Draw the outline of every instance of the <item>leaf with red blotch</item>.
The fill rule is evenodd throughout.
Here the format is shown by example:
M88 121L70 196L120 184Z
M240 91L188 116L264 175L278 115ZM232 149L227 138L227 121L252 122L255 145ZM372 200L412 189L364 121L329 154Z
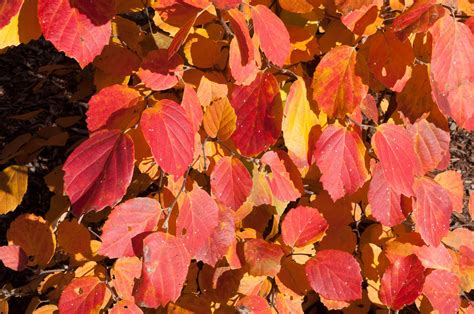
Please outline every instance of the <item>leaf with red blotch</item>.
M191 192L187 193L183 202L179 210L179 213L176 222L176 236L182 240L191 257L195 257L195 253L203 246L212 234L219 222L218 219L218 213L219 211L217 205L207 192L199 188L194 188Z
M27 265L27 261L28 259L25 253L20 246L16 245L11 245L7 246L0 246L0 261L3 262L4 266L16 271L21 271L25 269Z
M180 67L183 63L181 57L175 54L174 56L169 59L167 50L161 49L150 51L144 59L140 68L137 73L139 77L145 85L147 87L153 90L158 91L165 90L174 87L178 81L178 77L182 71Z
M282 248L276 244L270 243L262 239L250 239L245 242L243 250L246 264L249 266L249 274L253 276L275 276L281 270L281 259L284 255Z
M451 214L453 209L448 192L441 186L433 180L427 177L416 178L414 186L415 197L416 199L413 209L413 219L416 225L416 229L420 234L425 243L429 245L438 246L442 238L448 234Z
M474 64L474 35L468 27L464 24L455 20L452 16L446 15L437 21L430 29L433 40L432 45L431 70L431 77L432 93L441 111L445 114L450 116L456 121L458 125L469 131L474 129L474 108L471 101L474 96L474 69L471 64Z
M196 92L193 87L188 84L185 84L184 89L183 96L181 104L185 111L193 127L193 131L196 133L198 132L203 118L203 114L202 107Z
M343 45L332 49L321 59L315 71L312 84L313 88L313 97L321 109L330 117L343 117L347 114L351 114L368 93L368 86L366 85L369 75L367 65L365 61L355 48Z
M381 280L381 286L379 292L379 297L381 301L391 309L398 310L409 304L413 303L422 292L423 286L425 280L424 269L421 263L416 256L413 254L403 257L397 258L385 271Z
M362 298L362 279L360 266L356 259L350 254L346 252L337 250L322 250L317 253L316 256L307 261L305 265L306 276L312 289L326 299L340 301L350 301Z
M188 36L191 29L196 21L196 20L198 16L198 11L195 11L197 12L189 17L189 18L179 29L168 48L168 60L172 59L176 54Z
M464 24L468 26L470 30L474 33L474 16L469 17L465 22L464 20Z
M120 129L124 130L133 126L138 121L141 110L144 106L140 104L141 96L138 91L127 86L116 84L102 89L89 100L89 108L87 112L87 125L90 132L93 132L103 128L112 129Z
M326 220L315 207L299 206L292 209L288 212L283 221L281 227L281 232L284 243L292 247L302 247L320 240L323 236L328 227L328 224Z
M453 260L447 248L443 245L438 245L437 247L424 245L420 247L415 247L414 252L425 268L437 269L451 271L453 264Z
M418 175L422 175L427 172L435 169L440 163L449 151L450 136L449 133L437 127L433 124L422 118L413 124L408 126L407 129L413 139L416 156L422 170Z
M194 137L193 126L189 120L185 111L182 106L171 100L165 99L160 101L157 107L149 108L144 111L141 118L140 126L146 141L150 147L154 158L156 162L164 171L177 176L182 176L185 172L193 160L194 148Z
M320 180L323 186L329 193L334 202L347 195L355 193L368 180L369 176L364 160L366 151L364 144L356 131L350 131L339 125L330 125L322 133L317 142L311 161L316 163L322 174Z
M134 256L132 257L123 257L116 260L110 272L112 279L110 282L111 285L115 290L120 299L125 300L134 300L132 293L135 280L139 278L141 274L142 265L141 261L138 257Z
M355 34L360 35L370 36L377 32L378 27L379 27L383 24L383 20L378 16L379 12L379 9L375 0L372 4L368 5L364 5L358 9L348 13L341 17L341 22L349 29Z
M142 314L143 312L133 301L127 300L121 300L118 302L110 309L109 314Z
M280 134L281 128L282 113L280 92L277 81L271 73L265 72L260 72L252 83L247 86L237 86L232 93L231 103L235 110L237 117L237 127L232 137L237 148L245 155L250 156L255 155L266 149L276 141Z
M289 33L284 24L269 8L263 5L256 5L251 8L251 12L255 33L258 37L260 42L260 47L270 61L276 65L282 67L289 55L291 46Z
M97 277L89 276L88 277L76 278L71 281L63 290L58 304L59 312L64 313L80 314L99 313L106 296L107 285Z
M244 65L241 59L240 51L238 45L237 39L233 38L230 43L229 52L229 61L228 61L230 72L235 81L236 85L248 85L254 81L259 71L257 64L255 60L250 60Z
M418 0L407 10L394 19L392 26L393 31L408 35L410 33L418 33L427 31L439 18L443 16L446 11L441 5L437 5L435 0Z
M105 223L102 230L102 244L99 250L99 254L107 256L110 258L117 258L136 255L134 251L132 240L134 237L144 232L154 231L161 215L162 210L159 202L151 198L132 198L114 208Z
M434 180L439 184L447 191L455 212L462 213L463 209L464 185L461 173L452 170L448 170L441 173L439 173L435 176Z
M241 59L241 64L244 65L255 59L254 58L254 48L252 40L250 36L247 23L244 16L242 12L237 9L233 9L228 11L231 26L236 38L239 47Z
M147 236L143 241L143 261L142 274L139 280L134 287L134 295L137 305L150 308L158 308L160 305L165 306L168 302L177 300L181 293L187 274L191 258L184 245L181 239L169 234L161 232L156 232Z
M249 295L245 296L238 301L235 306L236 310L240 313L265 314L269 314L273 313L271 308L266 299L260 296L256 295Z
M413 195L413 190L412 186L414 182L414 175L419 173L417 161L412 138L406 129L401 126L392 124L383 124L377 127L377 131L372 138L372 145L376 154L380 161L381 167L384 173L386 180L391 186L395 192L409 196Z
M70 155L63 166L64 176L64 190L71 200L73 215L80 216L91 211L99 211L108 206L114 206L122 199L132 179L134 162L134 145L132 140L129 135L123 134L118 130L102 130L92 134L90 138L80 144Z
M401 207L401 194L394 191L385 177L380 164L377 164L374 168L372 175L372 179L370 183L368 194L368 199L371 209L372 216L383 225L391 227L403 222L406 218Z
M51 41L58 50L65 52L66 55L77 60L82 68L92 62L96 56L100 54L105 46L109 43L112 31L110 19L114 14L115 1L103 0L91 2L83 0L78 0L72 5L70 0L38 0L38 16L43 35L47 40Z
M228 10L236 7L243 2L241 1L243 0L212 0L212 2L216 8L220 9L221 10Z
M232 209L237 210L245 201L250 194L253 183L249 172L239 159L226 156L220 159L217 163L211 175L211 187L213 195L221 202Z
M450 272L445 270L434 270L428 275L427 275L423 289L423 293L429 300L434 310L438 311L440 314L457 313L460 307L461 303L460 295L461 291L460 284L461 286L461 281L457 276Z
M292 162L286 152L282 151L268 151L262 156L261 161L263 164L269 166L272 173L266 176L267 181L275 197L276 198L282 201L293 201L300 197L303 190L303 184L297 168Z
M0 28L1 30L4 26L8 25L11 19L18 14L23 4L24 0L1 0L0 3Z
M235 228L233 216L226 208L219 210L218 221L218 225L214 229L211 235L206 239L206 243L201 246L196 252L195 255L196 259L214 267L218 261L220 259L225 255L235 239Z
M414 54L411 42L407 39L401 40L391 31L380 32L369 37L364 46L367 46L367 61L369 69L376 78L388 88L396 92L401 92L411 75L412 69L411 69L414 59Z

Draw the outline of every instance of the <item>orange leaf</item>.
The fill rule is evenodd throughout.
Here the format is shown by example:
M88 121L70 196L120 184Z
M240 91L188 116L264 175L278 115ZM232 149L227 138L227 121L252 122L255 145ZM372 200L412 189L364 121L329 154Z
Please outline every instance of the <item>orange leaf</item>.
M135 280L139 278L141 274L142 263L138 257L134 256L135 257L122 257L116 260L114 264L111 269L110 273L112 278L111 283L117 294L122 300L134 300L132 293Z
M313 97L317 102L320 108L330 117L342 117L347 114L351 114L365 97L368 91L367 80L368 82L368 72L366 63L353 47L345 46L339 46L326 53L318 65L314 74L312 86L313 88Z
M42 267L46 266L54 255L56 244L56 238L50 225L50 224L41 217L33 214L24 214L19 216L11 223L7 233L7 237L9 245L15 245L20 246L28 258L28 266L34 266L38 265Z
M279 245L267 242L261 239L250 239L244 243L244 250L243 248L246 263L249 267L249 274L255 276L274 276L281 270L281 260L284 254L283 250Z
M206 132L210 137L214 138L218 138L223 141L225 141L230 138L236 127L236 117L235 112L228 99L225 97L213 101L210 106L208 106L204 114L203 121L204 128Z
M452 170L450 170L437 174L434 180L440 185L447 191L455 212L462 213L464 204L463 203L464 189L464 185L462 177L460 173Z

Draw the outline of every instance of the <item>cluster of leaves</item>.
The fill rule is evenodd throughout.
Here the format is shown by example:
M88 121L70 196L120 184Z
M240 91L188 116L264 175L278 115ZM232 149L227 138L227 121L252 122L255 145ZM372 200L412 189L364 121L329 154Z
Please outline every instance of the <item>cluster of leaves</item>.
M474 130L474 23L472 2L465 0L420 0L413 3L394 0L277 0L158 0L154 1L0 0L0 49L42 36L83 67L92 65L97 93L90 99L87 114L88 139L77 144L65 163L44 178L56 200L43 217L32 214L18 215L7 231L8 245L0 247L0 258L5 266L18 271L28 269L36 276L26 288L39 294L30 307L38 313L96 313L107 308L112 313L141 313L146 308L158 308L169 313L207 312L300 313L320 305L353 313L365 313L372 309L401 309L414 302L420 311L447 313L474 311L468 295L474 287L474 235L468 225L452 223L458 215L474 216L473 196L465 207L462 175L447 169L450 160L447 116L467 130ZM16 209L27 188L27 167L13 164L2 172L1 214Z

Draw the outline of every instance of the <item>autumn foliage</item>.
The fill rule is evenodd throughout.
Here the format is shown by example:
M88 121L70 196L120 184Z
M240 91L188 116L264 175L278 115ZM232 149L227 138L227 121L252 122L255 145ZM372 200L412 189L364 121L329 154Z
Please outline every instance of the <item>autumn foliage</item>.
M474 288L474 225L455 224L456 216L474 217L474 200L465 194L462 175L448 168L450 163L448 117L467 131L474 130L474 8L470 0L274 0L132 0L0 0L0 49L43 37L84 68L93 69L96 92L89 101L86 120L89 136L71 148L67 161L44 178L56 200L51 209L45 208L42 216L25 212L12 221L7 232L8 243L0 247L0 259L6 268L33 273L30 286L42 301L31 308L37 313L141 313L149 308L171 313L298 313L340 308L345 313L364 313L377 310L400 310L408 306L421 312L472 313L474 306L469 299ZM2 160L0 213L6 215L16 209L26 191L29 170L12 155ZM8 311L8 295L2 295L0 311ZM136 15L144 17L146 23L137 23Z

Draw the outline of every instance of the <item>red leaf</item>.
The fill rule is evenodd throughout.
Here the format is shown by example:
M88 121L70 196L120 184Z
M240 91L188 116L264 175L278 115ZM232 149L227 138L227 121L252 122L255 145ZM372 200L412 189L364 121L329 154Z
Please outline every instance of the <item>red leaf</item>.
M408 256L399 258L387 268L381 280L381 285L379 293L380 300L391 309L398 310L409 304L413 303L415 300L421 293L425 279L424 270L423 266L416 256L412 254Z
M265 165L269 166L271 170L271 174L266 176L267 181L270 187L272 192L276 198L282 201L293 201L300 197L303 190L303 185L298 171L286 153L282 151L274 152L276 151L268 151L262 156L261 161Z
M131 181L133 173L134 155L134 147L133 142L129 136L120 132L119 130L103 130L92 134L91 137L82 143L73 151L64 164L63 169L65 173L64 178L64 190L71 200L73 215L80 216L91 211L99 211L108 206L113 206L121 200L125 193Z
M378 158L380 159L380 164L385 176L386 180L395 192L409 196L413 194L412 186L414 182L414 176L418 171L418 166L413 145L413 141L408 132L402 126L391 124L383 124L377 127L377 131L372 138L372 145Z
M137 74L139 77L148 88L158 91L165 90L174 87L178 81L177 75L181 75L181 70L179 69L182 64L182 60L179 55L175 55L169 59L167 50L161 49L150 51L149 53L145 58Z
M165 99L159 102L159 107L149 108L144 111L141 118L140 126L144 136L152 151L153 156L156 162L164 171L177 176L182 176L193 160L194 148L194 136L193 127L184 110L181 106L173 101Z
M364 163L365 151L365 147L359 135L356 131L349 131L344 127L337 125L329 125L323 132L316 144L312 160L315 161L322 173L321 180L323 186L329 193L334 201L351 194L355 193L367 180L369 175Z
M244 243L244 252L245 260L249 267L249 274L253 276L274 276L281 270L281 258L283 257L284 253L282 249L279 245L268 242L262 239L250 239Z
M347 114L351 114L366 96L369 88L366 84L368 80L368 73L367 66L363 58L359 56L355 48L347 46L339 46L331 50L322 58L317 67L313 79L313 97L317 102L319 107L330 117L343 117Z
M218 225L214 229L210 237L207 238L205 243L196 251L195 256L197 260L201 260L205 263L214 267L219 259L220 259L225 255L235 239L235 231L234 220L232 215L229 211L225 210L220 210L218 218Z
M457 276L450 272L443 270L433 270L426 278L423 289L423 293L429 300L434 310L438 311L440 314L457 313L461 304L460 295L461 291L460 287L461 281Z
M282 67L289 55L291 45L290 44L290 36L283 22L267 7L259 4L260 5L253 6L251 10L255 34L259 37L261 48L269 60L276 65Z
M0 246L0 261L3 261L4 266L16 271L21 271L25 269L27 265L28 259L25 253L20 246L16 245L11 245L7 246Z
M253 184L252 179L248 171L239 159L226 156L220 159L216 165L211 175L211 187L213 195L221 202L232 209L237 210L245 201L250 194Z
M110 19L114 13L114 1L102 0L93 2L82 0L75 1L74 7L69 0L38 0L38 15L42 31L45 38L53 43L57 49L64 52L69 56L77 60L82 68L94 60L94 58L101 53L103 49L109 42L112 30Z
M248 28L247 23L243 14L237 9L233 9L228 11L230 18L230 23L235 35L239 47L241 59L241 64L244 65L255 59L254 58L254 48L252 40L250 36Z
M421 0L415 2L410 8L401 14L393 21L392 28L395 32L401 32L404 34L424 32L430 27L442 16L443 16L446 10L440 5L436 5L436 0Z
M407 129L413 139L415 152L419 162L420 166L419 166L423 171L417 174L422 175L427 172L435 169L440 163L449 151L450 136L449 133L441 129L437 128L434 124L430 123L423 118L412 125L409 125Z
M196 253L208 240L218 224L218 208L214 200L210 197L208 193L199 188L195 188L187 194L179 210L179 214L176 223L176 234L183 242L191 257L194 257Z
M371 212L375 219L386 226L392 227L404 221L406 217L403 213L401 206L401 194L394 191L385 177L380 164L377 164L373 171L368 193L368 200L371 207Z
M226 10L234 8L243 2L240 0L214 0L212 1L216 8L220 9L221 10Z
M140 279L135 286L134 291L135 300L139 306L151 308L155 308L166 305L169 301L176 301L180 295L186 278L190 261L190 257L181 239L171 235L160 232L156 232L147 236L143 242L143 263L142 274Z
M396 92L401 92L411 75L411 69L414 59L413 49L409 40L407 39L403 41L396 37L394 32L389 31L381 32L369 37L365 45L368 45L368 67L375 77L388 88Z
M273 74L260 72L252 83L248 86L238 86L233 90L231 103L235 110L237 116L236 129L233 134L232 139L240 151L245 155L251 156L259 153L275 143L281 131L281 125L282 111L280 94L278 84Z
M23 0L0 0L0 28L1 30L4 26L8 25L11 19L18 14L23 4Z
M186 113L188 118L192 125L194 133L198 133L203 118L203 114L202 107L196 92L189 84L185 84L184 89L183 96L181 104Z
M196 14L192 15L179 29L168 48L168 60L172 59L176 54L186 39L198 16L198 11L196 11Z
M445 114L450 116L462 127L468 130L474 130L474 107L470 101L474 96L474 69L471 64L474 64L474 35L466 25L456 21L451 15L446 15L437 21L430 30L433 40L432 45L431 70L431 82L434 97L441 111Z
M448 234L451 214L453 210L448 192L433 180L427 177L423 177L416 180L415 183L414 188L416 200L414 204L413 215L413 219L416 225L416 229L420 234L425 243L429 245L438 246L442 238Z
M328 223L315 207L299 206L298 207L291 209L285 217L281 226L281 231L284 243L293 247L302 247L320 240L323 236L328 227Z
M448 250L444 245L440 245L436 247L432 246L425 246L420 247L416 247L414 252L425 268L439 269L444 270L450 271L453 265L453 261L451 256Z
M102 244L99 251L99 254L107 256L110 258L117 258L127 256L132 256L136 255L133 248L132 239L136 236L144 232L154 231L161 215L162 210L159 202L151 198L132 198L114 208L103 226L102 239Z
M362 287L361 289L362 280L360 266L355 258L349 253L337 250L322 250L317 253L315 257L307 261L305 267L306 275L311 288L323 297L327 299L339 301L350 301L362 298Z
M254 295L250 295L242 298L236 303L236 308L239 313L265 314L269 314L273 313L266 299L260 296Z
M114 305L109 312L109 314L142 314L143 312L133 301L125 300L121 300Z
M123 85L116 84L102 89L89 100L89 108L87 112L87 125L90 133L102 128L115 129L115 128L124 130L132 126L137 122L139 117L138 115L139 111L138 104L141 97L138 91Z
M116 260L110 272L112 279L110 283L114 288L117 294L121 299L126 300L134 300L132 293L134 284L136 279L140 278L141 272L142 264L139 258L134 256L135 257L123 257Z
M99 280L99 278L90 276L90 277L75 278L67 285L63 291L59 300L58 308L61 313L81 314L98 313L104 301L106 294L106 290L107 288L105 283Z

